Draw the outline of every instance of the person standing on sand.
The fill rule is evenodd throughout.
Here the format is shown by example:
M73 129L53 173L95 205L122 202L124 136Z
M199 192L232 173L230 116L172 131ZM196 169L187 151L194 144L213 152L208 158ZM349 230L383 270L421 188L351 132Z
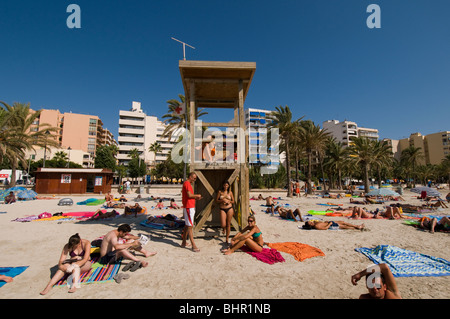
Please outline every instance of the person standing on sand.
M193 236L193 226L195 214L195 201L203 198L200 194L194 194L193 190L192 185L197 179L197 175L193 172L191 172L188 177L188 178L184 183L182 189L182 194L183 214L185 222L185 225L182 232L182 242L181 247L187 247L186 241L188 236L192 246L192 251L196 252L200 251L195 244Z

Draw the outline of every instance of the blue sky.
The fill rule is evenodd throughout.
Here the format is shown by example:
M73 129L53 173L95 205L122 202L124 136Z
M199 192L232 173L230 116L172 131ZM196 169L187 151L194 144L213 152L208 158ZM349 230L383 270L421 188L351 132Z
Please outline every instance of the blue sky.
M186 50L187 60L236 61L256 61L256 72L244 107L272 109L280 105L288 105L296 118L303 116L319 124L328 119L353 120L360 126L379 129L381 138L404 138L415 132L427 134L450 129L450 18L450 1L446 0L340 0L282 0L278 1L252 0L131 1L69 0L33 1L1 0L0 5L0 100L10 103L17 102L30 103L33 109L48 108L100 116L105 126L117 136L119 110L130 108L132 101L140 101L145 113L160 117L167 112L167 100L184 94L177 62L183 58L182 45L170 39L174 37L195 46ZM81 29L69 29L66 24L68 4L79 4L81 11ZM381 9L381 29L369 29L366 24L368 4L378 4Z

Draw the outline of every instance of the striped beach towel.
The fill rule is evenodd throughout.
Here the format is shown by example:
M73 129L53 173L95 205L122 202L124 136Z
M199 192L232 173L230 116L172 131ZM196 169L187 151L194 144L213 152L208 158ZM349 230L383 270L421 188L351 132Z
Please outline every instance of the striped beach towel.
M395 277L430 276L434 277L450 275L450 262L444 259L431 256L403 249L389 245L379 245L374 248L356 248L355 250L363 254L376 264L382 263L386 263Z
M91 258L92 266L90 271L82 274L80 279L80 283L83 284L93 283L106 282L114 280L114 277L118 272L121 265L122 258L117 263L113 264L103 265L97 261L101 258L98 256ZM55 284L55 286L62 286L67 284L68 274Z

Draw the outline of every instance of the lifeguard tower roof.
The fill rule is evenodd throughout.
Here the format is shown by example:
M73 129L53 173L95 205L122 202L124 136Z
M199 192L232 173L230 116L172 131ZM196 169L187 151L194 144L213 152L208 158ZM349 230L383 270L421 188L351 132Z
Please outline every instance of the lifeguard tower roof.
M239 81L242 81L243 85L244 101L246 97L256 69L256 62L233 62L211 61L197 61L181 60L179 63L180 72L186 96L190 96L190 83L195 81L195 94L197 107L235 107L238 98L239 86Z

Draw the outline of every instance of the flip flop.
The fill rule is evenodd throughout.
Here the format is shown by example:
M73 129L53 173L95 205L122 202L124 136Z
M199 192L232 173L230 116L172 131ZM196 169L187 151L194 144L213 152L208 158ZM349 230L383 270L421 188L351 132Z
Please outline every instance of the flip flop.
M141 261L137 261L130 270L132 272L133 272L140 268L141 266Z
M126 271L127 271L134 266L136 262L133 262L135 261L129 263L121 270L125 272Z
M118 274L117 274L113 277L115 281L119 284L120 284L123 279L127 279L131 277L130 276L129 274L120 273Z

